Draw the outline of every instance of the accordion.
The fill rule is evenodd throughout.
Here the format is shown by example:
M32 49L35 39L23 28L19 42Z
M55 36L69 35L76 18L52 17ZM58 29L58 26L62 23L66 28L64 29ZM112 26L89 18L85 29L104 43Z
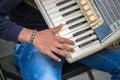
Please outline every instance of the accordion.
M99 51L103 49L107 46L111 44L120 38L120 0L34 0L39 10L40 11L49 27L49 28L53 28L59 25L59 24L63 24L63 26L61 30L57 33L57 36L60 36L74 41L75 43L75 45L70 47L73 47L75 51L73 53L71 52L65 51L65 52L70 54L70 58L66 58L69 63L71 63L81 59L95 53L95 52Z

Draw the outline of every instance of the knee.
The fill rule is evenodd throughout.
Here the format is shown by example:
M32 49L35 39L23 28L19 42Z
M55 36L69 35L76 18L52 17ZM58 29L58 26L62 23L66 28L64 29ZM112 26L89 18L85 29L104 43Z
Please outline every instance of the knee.
M32 70L32 72L26 71L22 71L21 73L24 80L61 80L61 77L60 72L54 70L48 69L44 70L43 72L42 68L40 71L40 69L35 71Z

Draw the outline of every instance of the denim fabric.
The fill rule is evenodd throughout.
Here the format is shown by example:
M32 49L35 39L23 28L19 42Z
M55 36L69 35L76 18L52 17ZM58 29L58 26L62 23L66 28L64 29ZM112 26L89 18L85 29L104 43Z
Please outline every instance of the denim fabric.
M58 56L62 58L62 60L61 62L57 62L52 59L49 57L41 53L41 52L34 48L34 46L30 44L26 43L22 43L20 44L16 44L14 49L15 53L14 56L14 60L16 64L20 69L21 74L24 80L61 80L61 72L63 64L66 61L64 57ZM120 63L120 48L118 48L113 51L105 50L103 50L85 58L80 60L79 62L84 64L92 68L93 68L110 73L112 76L112 80L120 80L120 65L119 67Z

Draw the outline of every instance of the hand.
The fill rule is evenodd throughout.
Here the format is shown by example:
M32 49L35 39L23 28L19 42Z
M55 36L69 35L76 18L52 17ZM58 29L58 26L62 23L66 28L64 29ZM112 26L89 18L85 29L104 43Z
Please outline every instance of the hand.
M74 43L74 42L65 38L64 38L54 35L61 29L62 25L61 25L57 27L52 29L49 29L37 32L33 42L33 45L39 50L43 53L47 55L55 60L59 62L60 61L62 60L53 53L51 52L54 52L64 57L68 57L70 56L63 51L63 50L72 51L74 51L73 48L71 48L67 46L68 45L73 45ZM64 44L68 44L66 45Z

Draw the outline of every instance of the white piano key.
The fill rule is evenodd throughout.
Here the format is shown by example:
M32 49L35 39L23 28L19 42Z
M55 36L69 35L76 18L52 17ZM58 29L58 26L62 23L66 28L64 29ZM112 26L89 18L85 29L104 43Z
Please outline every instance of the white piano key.
M79 28L79 31L78 29L69 33L70 34L62 35L62 37L70 39L71 38L73 38L73 34L86 29L91 28L88 26L86 26L82 28Z
M63 11L61 12L56 12L52 14L50 14L50 18L54 21L54 19L55 19L61 16L64 17L62 15L65 13L69 12L78 8L75 6L71 8ZM75 12L77 12L76 10ZM80 10L79 9L79 11L80 11ZM73 11L73 13L74 13L74 12Z
M59 20L61 21L65 19L71 18L75 16L76 15L80 15L78 16L83 15L82 12L78 11L76 12L71 14L65 17L60 16L62 17L62 20ZM60 24L60 22L58 21L59 22L54 22L55 27L56 26Z
M78 3L74 0L70 1L60 6L60 8L67 6L74 3Z
M52 8L48 10L47 11L48 14L53 14L57 12L59 12L59 7L55 7L53 8Z
M62 24L62 23L59 22L59 21L62 21L66 19L61 16L60 17L56 18L54 20L52 20L53 23L59 22L59 23L56 24ZM85 17L84 18L79 19L79 21L76 21L72 23L73 25L76 23L86 20ZM67 19L67 18L66 18ZM64 23L63 24L64 24Z
M41 2L43 3L42 4L45 6L55 2L59 0L45 0Z
M85 54L90 52L94 50L99 48L101 46L99 42L100 41L95 41L97 42L94 42L82 48L78 48L77 51L76 49L74 53L69 52L69 53L71 56L71 58L73 58L77 57L81 55L85 55ZM91 46L92 46L92 47L91 48Z
M50 20L54 23L59 21L63 19L63 18L64 17L60 16L52 19Z
M59 35L62 36L63 36L70 33L83 27L88 26L87 22L86 24L80 25L80 26L70 30L71 29L66 28L68 29L62 30L62 28L59 32Z
M85 46L93 42L97 41L97 36L95 34L85 39L78 42L73 41L75 42L75 45L71 46L72 45L66 45L72 48L80 48ZM86 44L80 47L79 46L83 44ZM71 40L71 39L70 38L70 40Z
M65 15L66 13L69 14L72 12L72 13L75 12L77 12L73 10L79 9L80 12L80 8L78 6L74 6L70 8L63 11L61 11L62 15Z
M56 17L62 16L62 13L58 12L56 12L48 16L52 19Z
M67 25L70 25L71 26L81 22L86 21L86 20L85 16L84 18L82 18L69 24L65 24Z
M77 14L79 15L75 15L67 18L65 17L63 17L63 19L57 22L54 22L55 25L63 24L67 24L65 23L69 20L71 20L77 17L82 16L82 14Z
M79 26L73 29L68 29L69 26L63 26L59 31L59 35L62 36L63 36L72 32L79 29L84 27L89 25L87 24L89 23L85 23L85 24Z
M62 16L62 13L59 12L54 13L54 15L52 14L48 16L52 19L59 16ZM77 11L71 14L70 15L79 13L78 14L81 13L81 11ZM69 16L69 15L68 15Z
M75 51L77 51L81 49L86 49L84 48L89 47L96 44L100 43L99 40L95 40L97 41L94 41L85 46L81 47L78 46L74 47L73 47Z
M93 34L95 32L92 30L90 30L78 36L74 37L71 38L71 40L75 41L77 39L90 34Z
M63 6L57 6L52 8L48 10L47 9L48 14L53 14L51 13L59 12L59 8L60 9L71 4L76 3L75 1L71 1L67 3L62 5Z
M58 7L56 4L62 1L58 0L56 1L55 1L51 3L50 3L47 5L45 5L45 9L48 10L55 7ZM73 2L74 1L69 1L69 2ZM65 2L63 5L66 4ZM62 6L62 5L61 4L61 6ZM67 2L67 3L68 3L68 2Z
M51 3L45 6L44 6L46 10L48 10L57 6L55 5L59 2L62 2L58 0L56 1Z
M97 36L95 35L94 35L90 36L90 37L78 42L75 42L75 46L79 46L80 45L88 42L97 38ZM71 40L71 39L70 38L70 40Z
M70 30L74 30L74 27L73 29L69 29L69 27L72 25L70 24L66 24L65 26L64 24L60 31L61 32L67 29ZM86 24L79 25L78 28L82 28L83 27L88 26L88 23L84 23ZM74 25L76 23L71 24ZM77 27L76 26L76 28L77 28Z
M58 12L57 11L54 15L52 14L48 16L52 19L53 19L57 17L61 17L59 16L63 17L63 19L67 18L72 17L75 15L82 15L82 12L81 11L77 11L65 17L62 16L62 13Z
M87 20L84 18L80 18L82 19L79 19L68 24L66 24L66 20L61 20L60 22L56 23L53 24L57 25L61 24L65 25L70 26L81 22Z

